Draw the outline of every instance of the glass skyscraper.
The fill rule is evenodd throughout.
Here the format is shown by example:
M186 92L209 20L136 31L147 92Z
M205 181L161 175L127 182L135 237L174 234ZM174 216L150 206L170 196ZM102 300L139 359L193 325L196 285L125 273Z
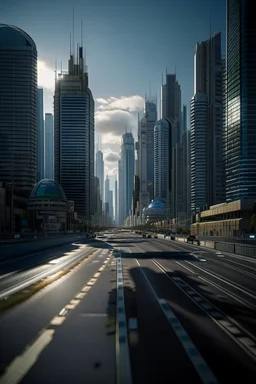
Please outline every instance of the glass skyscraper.
M256 89L256 57L255 53L256 39L256 26L254 12L254 2L242 0L227 0L227 69L226 80L227 84L226 119L226 197L227 201L232 201L242 199L256 199Z
M154 198L157 199L164 200L168 208L169 205L171 189L171 151L172 129L170 121L167 119L162 119L155 122L154 133Z
M27 33L17 27L4 24L0 24L0 180L12 183L14 187L28 196L31 192L36 182L36 156L37 134L37 113L36 109L37 101L37 51L35 43Z
M132 203L134 183L135 165L135 156L134 139L132 133L126 133L122 136L121 143L121 157L118 163L119 183L119 224L122 225L129 214L129 212L132 208Z
M94 172L94 101L91 91L88 87L88 75L87 68L84 64L83 51L80 46L77 61L72 54L69 61L69 69L67 73L61 73L56 80L54 102L54 156L55 180L60 183L64 190L68 199L74 201L76 213L88 223L92 220L93 210L93 203L95 187Z

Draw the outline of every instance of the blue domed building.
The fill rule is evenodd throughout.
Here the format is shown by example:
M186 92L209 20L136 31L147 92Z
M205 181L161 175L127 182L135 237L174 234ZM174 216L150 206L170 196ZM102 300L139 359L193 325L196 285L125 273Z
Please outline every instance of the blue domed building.
M165 202L162 200L158 200L156 199L151 202L148 207L143 209L143 211L144 219L146 223L164 220L165 216L166 218L166 214L167 208Z
M28 202L29 222L32 229L39 232L55 232L66 231L69 211L69 204L62 188L56 181L49 179L43 179L35 185L30 195Z

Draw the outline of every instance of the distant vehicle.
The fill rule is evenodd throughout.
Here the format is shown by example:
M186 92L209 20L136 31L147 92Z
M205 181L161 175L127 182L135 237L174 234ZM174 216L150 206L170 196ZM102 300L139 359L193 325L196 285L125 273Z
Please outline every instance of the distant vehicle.
M194 235L189 235L187 238L187 242L192 241L193 243L193 240L196 240L196 236Z
M142 237L146 237L147 235L148 234L144 233L143 232Z
M147 235L148 238L152 238L152 235L150 234Z
M158 237L157 233L156 235L155 233L154 238L157 239Z

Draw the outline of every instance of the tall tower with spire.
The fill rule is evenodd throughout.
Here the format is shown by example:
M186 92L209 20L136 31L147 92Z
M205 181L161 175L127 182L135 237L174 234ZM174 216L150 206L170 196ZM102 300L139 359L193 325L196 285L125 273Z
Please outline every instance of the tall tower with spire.
M73 18L73 42L71 48L71 37L70 40L70 57L68 63L68 71L62 71L56 75L54 102L54 148L55 180L62 185L66 195L69 200L73 200L75 205L75 210L81 218L89 224L92 218L94 203L94 134L95 130L94 125L94 101L93 96L88 84L88 69L85 60L82 43L78 45L75 53L74 32L74 16ZM82 41L82 27L81 29L81 43Z

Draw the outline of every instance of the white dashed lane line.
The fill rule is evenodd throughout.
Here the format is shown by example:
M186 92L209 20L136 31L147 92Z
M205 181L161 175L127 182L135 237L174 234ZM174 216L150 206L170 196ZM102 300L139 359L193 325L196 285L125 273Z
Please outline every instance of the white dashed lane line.
M215 376L206 362L203 358L198 350L181 324L179 320L166 301L166 300L159 298L156 293L148 278L141 267L140 270L148 284L153 294L157 300L160 306L172 328L181 343L183 348L194 367L201 380L202 384L217 384L218 382ZM136 259L137 264L140 266L140 262Z

